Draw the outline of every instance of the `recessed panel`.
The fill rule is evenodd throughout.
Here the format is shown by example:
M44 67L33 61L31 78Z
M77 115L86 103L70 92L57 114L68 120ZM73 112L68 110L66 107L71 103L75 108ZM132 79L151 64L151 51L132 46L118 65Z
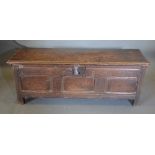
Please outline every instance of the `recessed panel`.
M71 92L76 91L93 91L94 89L94 82L93 78L81 77L65 77L63 80L64 87L64 91L73 91Z
M122 78L112 78L108 79L108 92L112 92L123 93L132 93L136 92L137 84L137 79L136 77L130 78L126 77L128 78L124 78L124 77Z
M28 76L26 77L22 77L21 80L21 88L22 90L37 91L44 91L49 89L49 84L48 77L44 76Z

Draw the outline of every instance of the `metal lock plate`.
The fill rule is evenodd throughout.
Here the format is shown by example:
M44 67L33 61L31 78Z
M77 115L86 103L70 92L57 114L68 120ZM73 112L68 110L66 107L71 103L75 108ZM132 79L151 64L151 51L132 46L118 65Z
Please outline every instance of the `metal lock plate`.
M86 70L86 67L85 66L75 65L74 64L73 71L73 75L84 75Z

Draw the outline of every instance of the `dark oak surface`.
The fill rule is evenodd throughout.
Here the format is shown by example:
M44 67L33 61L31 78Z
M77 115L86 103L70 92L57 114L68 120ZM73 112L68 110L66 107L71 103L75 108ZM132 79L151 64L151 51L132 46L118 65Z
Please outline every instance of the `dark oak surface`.
M137 105L140 93L140 89L146 68L148 67L149 63L145 58L140 51L136 49L108 50L86 49L37 49L28 48L24 49L17 49L17 52L6 63L13 65L14 72L16 85L17 94L17 98L20 103L25 103L25 99L31 97L52 97L75 98L112 98L129 99L133 105Z
M149 63L148 62L139 50L135 49L125 49L111 50L83 49L38 49L34 48L28 49L30 48L26 49L17 49L17 50L16 54L6 63L13 64L78 64L105 65L146 65L146 67Z

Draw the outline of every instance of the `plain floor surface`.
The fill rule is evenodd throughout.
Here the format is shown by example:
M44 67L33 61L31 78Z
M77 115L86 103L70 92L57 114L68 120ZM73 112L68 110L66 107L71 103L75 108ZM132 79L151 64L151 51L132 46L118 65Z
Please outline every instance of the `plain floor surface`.
M127 100L109 99L66 99L60 98L56 99L46 98L42 98L33 100L24 105L17 104L16 96L15 83L14 85L13 73L11 67L5 63L9 56L13 54L13 51L8 51L10 52L6 52L0 56L0 113L13 114L19 114L17 113L24 114L102 114L106 113L111 114L130 114L134 113L139 114L139 113L146 114L150 113L154 114L155 112L155 60L154 62L155 55L148 55L147 57L151 64L149 68L146 73L143 83L141 91L140 99L139 101L140 105L136 106L131 106L131 105Z

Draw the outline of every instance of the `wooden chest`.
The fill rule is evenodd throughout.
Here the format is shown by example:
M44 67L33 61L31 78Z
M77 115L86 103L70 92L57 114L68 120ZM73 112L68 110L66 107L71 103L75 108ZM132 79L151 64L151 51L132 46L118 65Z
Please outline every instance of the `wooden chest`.
M18 101L23 104L27 98L32 97L52 97L75 98L121 98L128 99L133 104L137 104L140 92L140 88L145 71L149 64L140 51L135 49L119 50L112 50L70 49L38 49L27 48L23 49L17 49L16 54L12 56L12 58L6 62L12 65L14 70L16 84L17 96Z

